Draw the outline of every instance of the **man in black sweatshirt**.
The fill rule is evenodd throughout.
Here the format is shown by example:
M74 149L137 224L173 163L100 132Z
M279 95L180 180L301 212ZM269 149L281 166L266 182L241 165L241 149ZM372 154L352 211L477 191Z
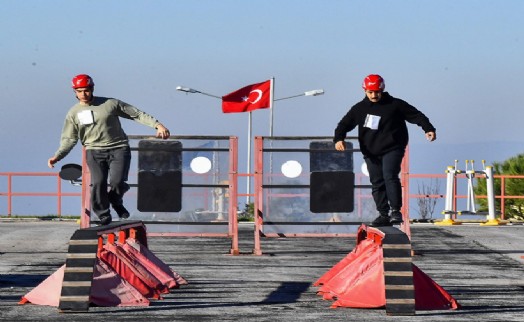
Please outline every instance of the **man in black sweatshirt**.
M363 100L354 105L338 124L334 134L335 149L341 151L345 150L345 142L346 134L358 126L358 136L360 148L367 166L372 186L372 194L379 216L371 222L370 226L389 226L403 222L401 210L402 206L402 191L399 176L402 161L408 141L408 131L406 122L418 125L424 130L427 140L432 141L436 140L436 132L435 128L424 114L403 100L391 96L388 92L384 92L385 82L380 75L371 74L365 78L362 85L366 96Z

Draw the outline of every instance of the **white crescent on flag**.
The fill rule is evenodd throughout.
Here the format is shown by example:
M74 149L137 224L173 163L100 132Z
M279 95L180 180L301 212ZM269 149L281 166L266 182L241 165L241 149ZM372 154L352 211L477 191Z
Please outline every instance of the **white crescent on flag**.
M249 103L254 104L256 103L262 98L263 94L262 90L257 89L252 91L251 90L250 94L254 92L258 94L257 98L253 101Z
M245 86L238 90L222 96L222 111L225 113L231 113L246 112L266 108L270 108L271 104L270 100L271 96L270 93L272 85L271 79L264 82Z

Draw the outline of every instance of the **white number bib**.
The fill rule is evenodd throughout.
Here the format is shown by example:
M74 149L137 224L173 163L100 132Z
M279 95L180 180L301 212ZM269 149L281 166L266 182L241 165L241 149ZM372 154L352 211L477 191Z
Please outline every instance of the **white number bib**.
M379 116L368 114L366 117L364 125L364 127L367 127L374 130L377 130L378 128L381 117Z
M94 123L94 119L93 114L91 110L84 110L84 111L77 113L77 118L78 116L79 122L83 125L87 125L92 124Z

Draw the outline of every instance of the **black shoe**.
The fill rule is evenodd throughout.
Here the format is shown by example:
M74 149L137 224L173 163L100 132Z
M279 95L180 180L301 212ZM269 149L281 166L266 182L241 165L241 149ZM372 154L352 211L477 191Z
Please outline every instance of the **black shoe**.
M392 210L391 212L391 216L390 223L394 225L396 224L400 224L404 222L402 217L402 213L400 211L396 210Z
M109 225L112 221L112 217L110 213L108 212L105 213L98 216L100 221L100 225Z
M120 219L127 219L131 216L130 215L126 208L122 205L113 205L113 208L117 213Z
M379 227L388 226L392 226L392 224L390 221L390 217L386 215L380 215L371 222L370 225L372 227Z

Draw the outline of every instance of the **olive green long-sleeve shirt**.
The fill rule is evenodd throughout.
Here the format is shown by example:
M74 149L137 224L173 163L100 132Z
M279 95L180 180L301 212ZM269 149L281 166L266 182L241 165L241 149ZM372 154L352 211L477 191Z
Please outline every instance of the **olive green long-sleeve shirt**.
M133 120L150 127L154 128L160 123L155 118L133 106L122 101L113 98L95 97L89 105L77 103L67 113L62 131L60 145L59 149L55 152L55 157L59 160L63 159L74 147L79 140L86 149L108 149L129 146L128 138L122 128L119 117Z

